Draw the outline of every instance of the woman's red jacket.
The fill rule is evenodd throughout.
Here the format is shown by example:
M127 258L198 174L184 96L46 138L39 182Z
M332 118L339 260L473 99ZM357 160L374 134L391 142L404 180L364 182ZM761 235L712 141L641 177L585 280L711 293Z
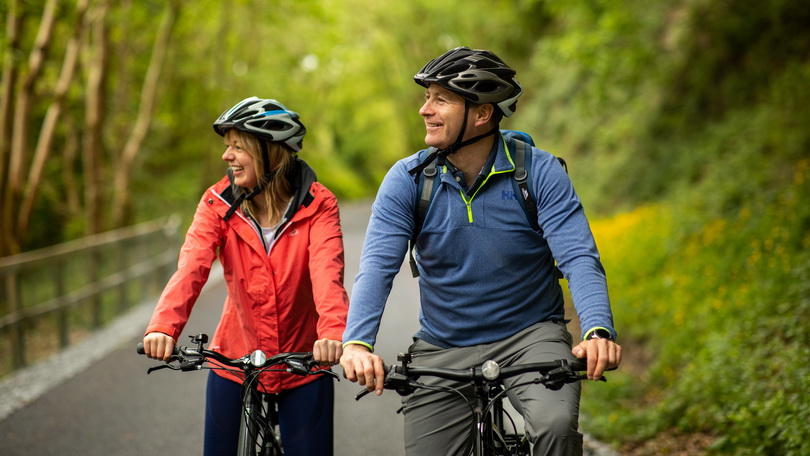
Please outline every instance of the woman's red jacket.
M232 201L230 183L227 176L208 189L200 201L180 253L177 270L162 293L146 333L156 331L165 333L177 340L183 330L193 306L209 275L213 261L218 256L222 265L228 292L221 319L208 348L235 359L260 348L269 356L279 353L311 351L316 340L326 338L340 341L345 327L348 299L343 283L344 265L343 243L336 197L320 183L314 181L314 174L302 161L304 179L290 210L291 218L279 230L274 244L268 255L256 225L237 210L228 222L223 219ZM302 377L289 374L263 374L261 381L268 393L297 387L317 378L313 376ZM218 375L240 381L235 375L217 370Z

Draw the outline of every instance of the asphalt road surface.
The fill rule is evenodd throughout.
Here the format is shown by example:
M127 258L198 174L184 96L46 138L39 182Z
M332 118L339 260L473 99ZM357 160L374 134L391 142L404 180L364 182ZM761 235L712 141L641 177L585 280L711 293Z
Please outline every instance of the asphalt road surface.
M99 333L45 362L14 374L0 382L0 456L32 455L43 456L97 455L136 456L165 454L178 455L197 455L203 453L204 393L207 372L178 372L163 370L147 376L146 370L157 363L135 354L135 348L149 319L154 303L145 303ZM343 379L336 384L335 451L336 456L403 455L402 417L395 412L400 406L398 394L388 391L380 397L370 395L357 402L353 398L362 388ZM394 285L379 332L377 351L389 363L395 362L396 353L405 350L417 328L418 294L416 279L412 278L406 262ZM200 332L214 333L226 292L217 270L213 271L209 282L195 307L180 343L188 343L188 335ZM368 204L352 204L341 207L346 255L346 285L349 291L358 269L359 256L370 211Z

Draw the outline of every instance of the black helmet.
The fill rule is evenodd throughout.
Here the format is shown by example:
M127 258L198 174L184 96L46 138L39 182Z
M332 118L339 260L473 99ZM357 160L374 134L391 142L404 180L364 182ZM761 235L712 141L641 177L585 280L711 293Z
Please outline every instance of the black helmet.
M214 122L213 127L218 134L224 136L226 131L230 129L236 129L250 133L260 138L274 142L283 142L294 152L301 151L302 143L306 130L297 113L288 109L279 102L273 99L261 99L254 96L243 100L225 112Z
M522 95L522 87L515 78L516 71L507 66L499 57L490 51L473 49L466 47L457 47L430 61L414 76L414 81L427 88L432 82L438 84L442 87L453 92L474 103L493 103L500 109L504 116L509 117L515 112L517 99Z

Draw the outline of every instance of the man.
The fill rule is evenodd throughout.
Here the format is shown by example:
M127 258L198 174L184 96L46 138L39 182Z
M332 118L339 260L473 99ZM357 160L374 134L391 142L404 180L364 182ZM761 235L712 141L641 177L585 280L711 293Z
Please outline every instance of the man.
M353 289L341 362L347 378L381 394L383 387L383 360L373 353L377 330L391 286L417 226L418 185L414 181L426 164L436 158L439 184L416 240L421 303L420 328L409 351L415 365L466 368L493 359L502 365L588 357L588 379L599 379L605 369L619 366L621 354L612 320L605 275L582 206L563 168L552 155L531 147L530 183L536 196L538 231L533 229L513 195L514 153L499 132L500 118L513 114L522 89L510 68L492 52L458 47L431 61L414 78L425 89L425 102L419 111L426 125L425 141L434 153L417 154L397 162L385 177L374 203L358 275ZM454 395L422 389L403 399L406 449L408 455L460 455L469 436L470 409ZM554 392L536 384L516 388L516 409L522 413L534 454L567 455L581 451L582 435L577 432L580 386L577 382ZM572 338L565 325L562 289L554 273L554 260L568 280L585 339L572 348ZM466 388L463 384L421 377L420 382ZM529 374L512 379L508 385L529 381L536 376Z

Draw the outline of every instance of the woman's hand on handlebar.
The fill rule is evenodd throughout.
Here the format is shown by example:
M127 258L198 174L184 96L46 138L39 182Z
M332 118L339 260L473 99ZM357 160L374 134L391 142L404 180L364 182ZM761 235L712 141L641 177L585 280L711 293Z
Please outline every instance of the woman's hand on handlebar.
M622 351L621 347L613 341L605 339L590 339L581 342L572 349L572 353L578 358L587 358L587 378L591 380L600 380L604 371L617 368L621 361L622 355Z
M321 364L323 366L333 366L339 363L343 350L341 341L328 339L324 339L316 340L312 351L314 360Z
M147 357L167 362L172 358L175 342L173 338L161 332L150 332L143 338L144 353Z
M344 348L340 363L344 370L344 374L347 379L365 386L368 391L374 391L377 396L381 395L383 391L385 376L385 370L382 358L372 353L367 347L357 344L349 344Z

